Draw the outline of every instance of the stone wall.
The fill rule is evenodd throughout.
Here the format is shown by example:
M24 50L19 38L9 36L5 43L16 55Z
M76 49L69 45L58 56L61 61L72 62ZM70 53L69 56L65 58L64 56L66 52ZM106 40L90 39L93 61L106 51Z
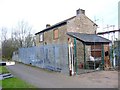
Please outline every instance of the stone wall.
M39 38L39 34L38 34L34 37L36 38L35 42L38 47L40 45Z
M62 25L64 26L61 26L57 28L55 28L51 30L44 32L44 41L43 42L39 42L39 34L36 35L36 42L37 46L42 45L56 44L63 44L67 42L67 34L66 36L67 29L66 25ZM53 36L53 30L56 30L54 29L58 29L59 34L58 39L54 39Z
M64 26L61 26L57 28L55 28L44 33L44 44L46 42L48 44L63 44L67 42L67 38L66 40L67 35L66 34L67 30L66 25L62 25ZM58 29L58 39L54 39L53 36L54 38L53 34L53 30L56 30L54 29Z
M96 24L95 26L94 24L88 17L83 14L79 14L81 15L77 15L76 18L74 18L68 21L67 24L67 31L70 32L75 32L84 33L91 34L95 34L95 32L97 28Z
M83 64L84 60L84 47L83 43L77 40L77 57L78 63L82 62ZM85 51L86 61L88 61L91 54L91 45L85 45Z
M36 35L36 42L37 46L41 45L42 43L42 45L49 44L60 44L68 42L67 41L67 39L68 35L67 37L66 32L75 32L84 33L91 34L95 34L95 32L97 28L96 24L95 26L94 24L88 17L83 14L79 14L81 15L78 15L74 18L66 22L68 23L65 25L60 26L51 30L47 31L44 32L44 41L43 42L39 42L39 34ZM55 40L53 38L53 30L54 30L57 29L59 30L59 38Z
M91 52L91 45L86 45L85 47L86 57L86 61L90 60Z
M83 43L77 40L76 47L77 45L77 55L78 65L81 61L83 64L84 60L84 48Z

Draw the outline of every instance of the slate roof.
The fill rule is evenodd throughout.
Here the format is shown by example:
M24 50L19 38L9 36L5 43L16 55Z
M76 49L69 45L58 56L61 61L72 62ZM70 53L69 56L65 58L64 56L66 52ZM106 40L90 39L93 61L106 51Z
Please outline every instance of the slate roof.
M73 16L73 17L67 19L58 23L56 23L56 24L44 29L45 30L43 30L39 32L34 34L36 35L43 32L47 31L59 26L64 25L68 22L67 21L72 19L76 17L77 16Z
M42 33L46 31L50 30L57 27L67 24L67 20L68 21L76 17L77 16L74 16L65 20L55 24L47 28L46 28L39 32L35 33L35 35L36 35L40 33ZM97 26L99 26L95 23L90 19L86 16L87 18Z
M91 34L79 33L73 32L69 32L66 34L80 40L81 41L87 43L110 43L111 41L107 39L100 36L98 36L95 34Z

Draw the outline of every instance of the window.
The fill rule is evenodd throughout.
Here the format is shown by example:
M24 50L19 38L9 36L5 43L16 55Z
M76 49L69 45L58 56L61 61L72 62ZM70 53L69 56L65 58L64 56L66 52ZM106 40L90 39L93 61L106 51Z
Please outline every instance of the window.
M40 35L39 33L39 41L42 42L44 37L42 32Z
M58 29L54 29L56 30L53 30L53 37L54 39L58 39L59 34L58 33Z
M105 56L108 56L109 54L109 52L107 50L105 53Z

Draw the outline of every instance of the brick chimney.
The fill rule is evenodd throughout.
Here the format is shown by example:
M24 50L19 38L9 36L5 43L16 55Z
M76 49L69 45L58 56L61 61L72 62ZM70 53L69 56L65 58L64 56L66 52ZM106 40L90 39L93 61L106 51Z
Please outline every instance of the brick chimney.
M85 16L85 10L81 9L77 9L79 10L76 10L76 15L84 14Z
M49 28L51 25L50 24L46 24L46 28Z

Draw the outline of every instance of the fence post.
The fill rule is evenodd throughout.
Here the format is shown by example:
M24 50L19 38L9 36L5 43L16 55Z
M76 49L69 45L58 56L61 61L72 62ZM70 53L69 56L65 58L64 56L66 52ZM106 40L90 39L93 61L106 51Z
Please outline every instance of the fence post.
M104 45L102 43L102 64L104 70Z
M75 68L76 74L78 74L77 65L77 57L76 44L76 38L74 38L74 54L75 64Z

